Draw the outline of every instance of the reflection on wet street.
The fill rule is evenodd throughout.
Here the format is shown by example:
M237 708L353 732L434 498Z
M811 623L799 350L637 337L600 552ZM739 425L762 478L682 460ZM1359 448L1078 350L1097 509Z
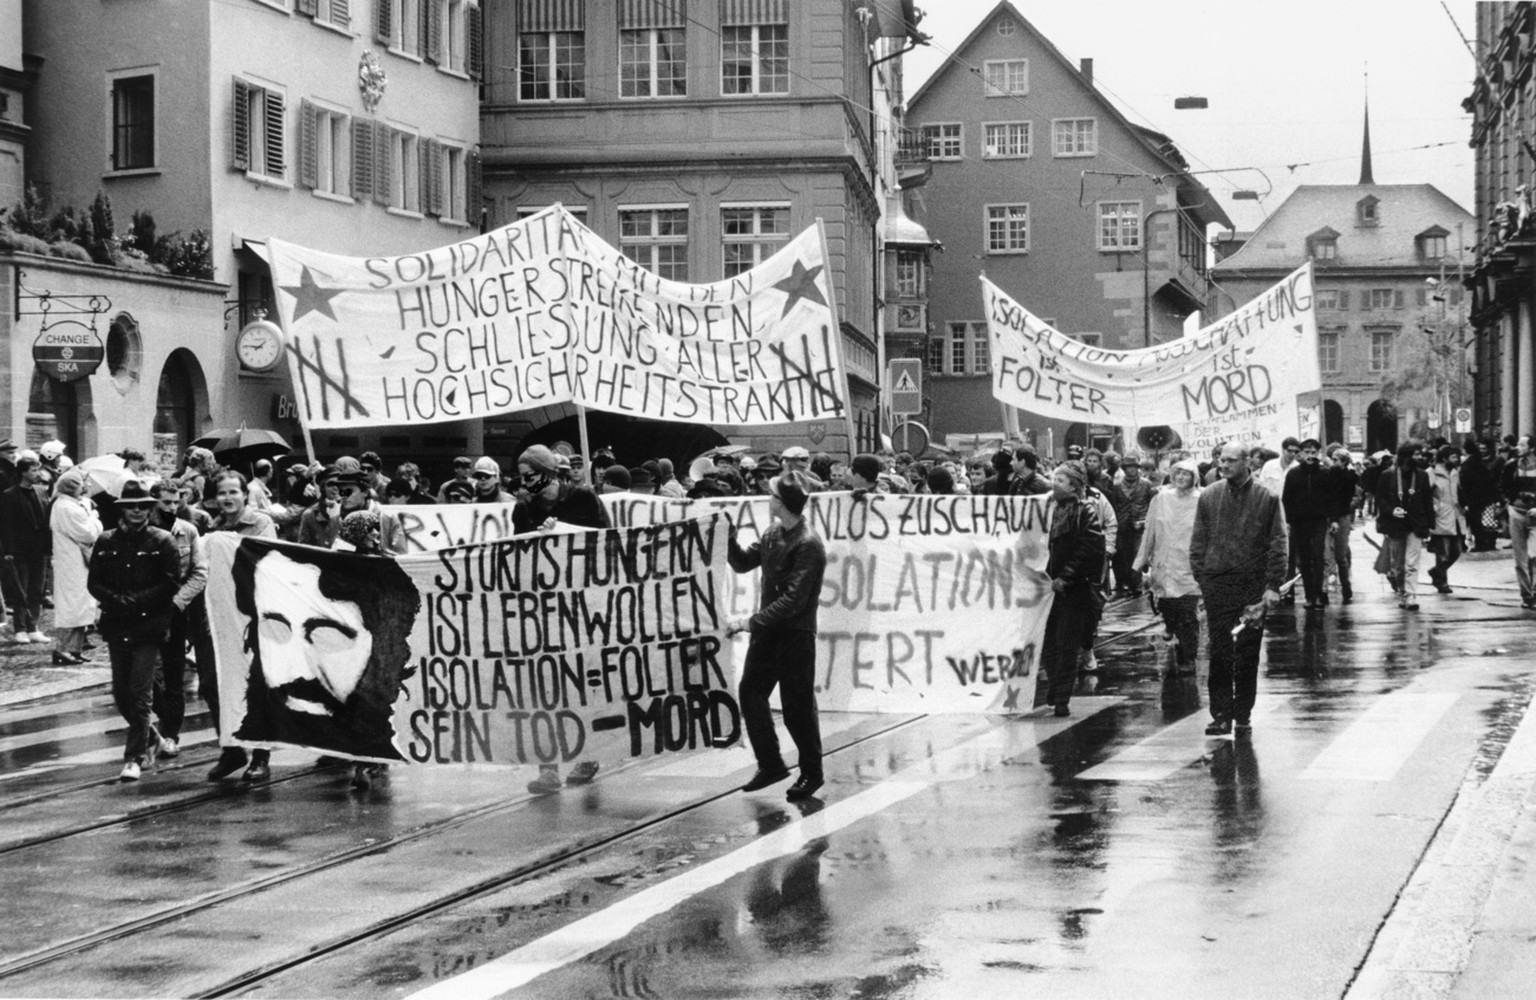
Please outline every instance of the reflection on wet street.
M213 787L200 779L213 750L197 746L134 788L104 780L94 756L111 747L110 707L94 692L0 713L0 848L11 925L0 949L0 995L153 996L224 992L275 996L856 997L1058 996L1343 996L1460 790L1487 778L1518 733L1533 694L1530 627L1519 608L1458 595L1407 617L1382 599L1319 611L1283 608L1270 619L1251 737L1205 738L1205 667L1182 675L1144 603L1114 607L1104 622L1096 672L1082 675L1070 716L825 716L828 785L816 799L788 804L780 789L741 795L742 760L701 754L688 768L635 764L549 799L520 794L526 775L489 767L397 768L365 795L347 791L348 770L292 751L274 756L274 782L257 787Z

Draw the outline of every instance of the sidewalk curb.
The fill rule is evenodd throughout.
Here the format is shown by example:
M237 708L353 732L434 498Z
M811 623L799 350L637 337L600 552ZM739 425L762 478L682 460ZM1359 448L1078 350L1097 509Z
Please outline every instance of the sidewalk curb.
M1451 997L1470 960L1487 904L1495 889L1505 859L1526 818L1525 801L1536 783L1536 707L1535 701L1526 706L1519 725L1487 779L1479 783L1469 774L1419 863L1382 926L1356 976L1344 995L1349 1000L1404 997Z

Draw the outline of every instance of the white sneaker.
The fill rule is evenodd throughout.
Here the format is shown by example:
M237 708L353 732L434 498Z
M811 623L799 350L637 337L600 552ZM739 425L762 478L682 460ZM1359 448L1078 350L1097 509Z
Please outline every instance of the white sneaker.
M124 765L119 777L120 781L127 782L139 780L141 775L141 768L139 763L134 760L129 760Z
M1092 673L1098 671L1098 666L1095 654L1091 649L1080 654L1078 666L1081 672Z
M50 637L40 631L34 631L30 633L30 640L34 643L40 643L45 644L51 641Z
M173 758L179 756L179 745L177 740L169 738L162 737L159 742L159 754L164 757Z
M18 644L29 644L33 641L30 634L26 632L16 632L14 635L14 642Z

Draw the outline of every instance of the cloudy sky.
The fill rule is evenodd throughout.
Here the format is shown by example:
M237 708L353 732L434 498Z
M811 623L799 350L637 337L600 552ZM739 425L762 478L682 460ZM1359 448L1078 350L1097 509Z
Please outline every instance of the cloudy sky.
M1363 104L1368 71L1374 174L1377 183L1430 183L1472 210L1473 152L1468 145L1470 118L1459 105L1471 89L1474 63L1451 18L1471 41L1476 33L1472 0L1448 0L1449 13L1437 0L1292 0L1286 3L1084 0L1070 3L1015 3L1022 14L1072 61L1093 57L1096 85L1132 120L1171 135L1195 170L1220 170L1203 178L1240 229L1253 229L1297 184L1350 184L1358 180ZM940 66L996 4L993 0L917 0L929 13L920 26L933 41L906 58L908 96ZM1210 109L1174 111L1174 98L1183 95L1205 96ZM1231 192L1242 188L1268 194L1261 203L1231 200Z

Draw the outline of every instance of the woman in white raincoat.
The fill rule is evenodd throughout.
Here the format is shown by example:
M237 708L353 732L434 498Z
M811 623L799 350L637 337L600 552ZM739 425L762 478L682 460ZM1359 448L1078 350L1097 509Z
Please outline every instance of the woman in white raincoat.
M51 660L57 665L85 663L83 654L86 628L96 623L99 605L88 591L86 584L91 550L102 531L102 525L94 506L87 496L84 475L73 468L58 477L50 518L53 543L54 619L56 644Z
M1199 638L1198 606L1200 593L1190 565L1190 545L1199 493L1199 467L1194 459L1185 459L1172 466L1169 477L1170 485L1155 494L1148 509L1146 529L1132 567L1146 574L1158 608L1176 643L1175 670L1182 674L1194 674Z

